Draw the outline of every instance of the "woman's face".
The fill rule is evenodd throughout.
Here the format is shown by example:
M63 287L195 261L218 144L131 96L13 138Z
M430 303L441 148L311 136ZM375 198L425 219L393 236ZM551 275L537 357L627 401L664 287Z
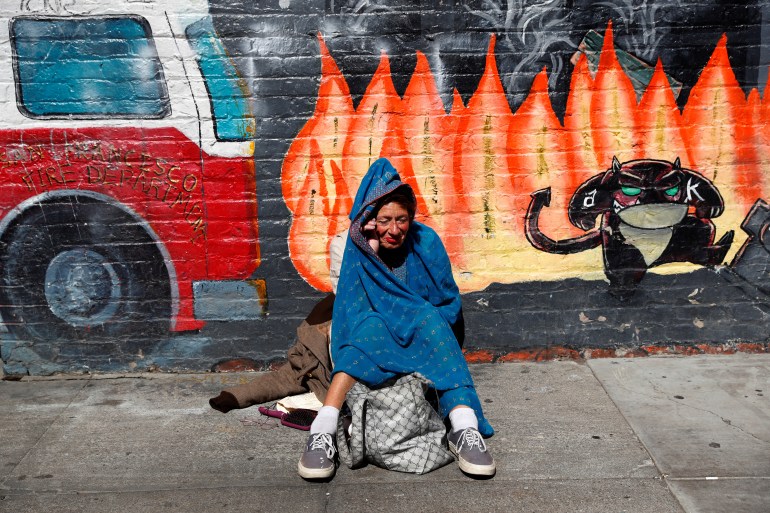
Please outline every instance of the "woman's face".
M378 238L380 248L391 249L399 248L404 242L410 226L410 219L409 214L406 208L400 204L395 202L391 202L383 205L380 209L375 218L377 239Z

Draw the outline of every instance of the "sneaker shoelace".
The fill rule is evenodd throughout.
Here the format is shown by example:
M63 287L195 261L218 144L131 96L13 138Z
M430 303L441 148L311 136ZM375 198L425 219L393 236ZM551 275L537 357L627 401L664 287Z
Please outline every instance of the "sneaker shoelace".
M474 446L478 446L481 452L486 452L486 447L485 443L483 439L478 431L474 429L468 428L463 433L461 437L458 446L458 451L464 446L471 450Z
M310 451L317 450L324 450L326 454L329 459L333 459L335 451L332 440L331 435L326 433L320 433L313 435L313 439L309 448Z

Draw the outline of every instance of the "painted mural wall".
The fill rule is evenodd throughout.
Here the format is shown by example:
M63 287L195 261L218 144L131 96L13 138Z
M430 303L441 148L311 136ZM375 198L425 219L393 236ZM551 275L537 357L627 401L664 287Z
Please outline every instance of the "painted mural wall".
M2 2L0 65L7 77L0 128L0 354L7 374L102 370L205 369L232 358L259 369L284 355L301 320L330 289L328 248L332 236L344 230L358 184L373 160L387 156L418 195L418 219L434 228L445 242L465 304L467 356L482 360L689 351L767 350L770 255L764 241L770 210L770 93L766 92L770 54L770 9L758 1L740 3L630 0L501 2L387 1L197 1L181 10L172 2L42 1Z

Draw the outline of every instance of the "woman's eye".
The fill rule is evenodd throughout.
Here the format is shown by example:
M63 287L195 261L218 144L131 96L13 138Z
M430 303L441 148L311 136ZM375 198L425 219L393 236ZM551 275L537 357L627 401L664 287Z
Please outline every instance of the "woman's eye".
M641 193L641 189L636 187L625 186L621 186L621 189L624 194L628 196L635 196L640 194Z
M679 187L677 186L675 186L665 190L664 193L668 196L674 197L679 191Z
M376 224L382 227L388 227L395 221L396 225L402 226L408 224L410 220L409 217L400 217L393 219L389 218L375 219Z

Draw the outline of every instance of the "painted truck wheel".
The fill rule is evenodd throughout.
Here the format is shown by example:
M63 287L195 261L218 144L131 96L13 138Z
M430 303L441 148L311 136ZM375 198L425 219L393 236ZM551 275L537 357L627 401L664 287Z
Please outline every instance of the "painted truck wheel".
M157 339L158 334L168 331L171 312L171 299L169 276L160 252L144 228L119 208L89 198L67 197L40 203L30 208L8 228L0 243L0 310L9 330L22 340L45 341L110 341L122 346L123 351L132 351Z

